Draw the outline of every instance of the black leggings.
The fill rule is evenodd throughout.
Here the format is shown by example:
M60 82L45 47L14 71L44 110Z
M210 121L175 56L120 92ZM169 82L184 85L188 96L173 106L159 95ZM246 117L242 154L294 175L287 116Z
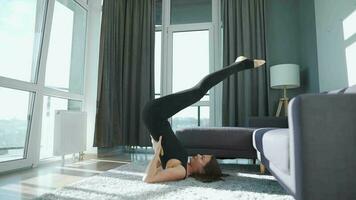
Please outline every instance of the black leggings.
M206 76L198 83L193 87L189 89L167 95L160 98L155 99L147 103L143 111L143 121L148 129L152 137L158 142L160 135L165 135L172 131L171 127L168 121L168 119L178 112L200 100L208 91L210 89L217 84L236 72L254 68L254 64L253 60L247 59L240 62L236 62L222 69L210 74Z

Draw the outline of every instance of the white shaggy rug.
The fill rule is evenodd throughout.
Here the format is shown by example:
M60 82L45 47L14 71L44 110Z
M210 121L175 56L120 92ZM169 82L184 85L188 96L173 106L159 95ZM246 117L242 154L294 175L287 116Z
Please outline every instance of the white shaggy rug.
M45 194L36 199L41 200L99 200L108 200L127 199L131 200L150 199L154 200L169 199L187 199L191 200L198 199L220 199L259 200L293 200L293 198L287 194L272 176L268 175L259 175L256 166L246 165L247 166L232 164L222 164L223 172L231 176L223 178L226 180L210 183L202 183L192 178L188 178L182 181L161 183L157 184L147 184L141 181L147 162L134 162L108 171L99 175L90 177L50 193Z

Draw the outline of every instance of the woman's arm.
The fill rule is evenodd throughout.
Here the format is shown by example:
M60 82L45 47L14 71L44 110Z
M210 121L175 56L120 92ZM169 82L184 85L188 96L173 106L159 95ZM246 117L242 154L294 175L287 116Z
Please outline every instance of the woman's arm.
M161 148L161 142L162 136L161 136L158 142L152 142L155 141L151 138L153 140L151 140L154 150L154 155L152 159L146 169L145 176L143 177L143 181L146 182L153 176L157 173L160 167L160 162L159 153Z
M150 162L146 169L145 176L143 177L143 181L145 182L149 182L147 181L149 180L154 176L155 176L161 167L160 166L160 162L158 150L157 152L156 150L153 158Z
M160 166L159 168L160 163L159 154L160 153L162 148L161 145L162 135L159 140L156 144L155 153L153 158L150 162L146 170L146 174L143 178L143 181L149 183L153 183L167 181L179 180L184 178L186 173L185 172L185 168L181 165L180 164L176 166L171 168L167 168L163 170Z
M144 178L144 182L149 183L154 183L170 181L174 181L184 179L186 174L185 169L182 165L180 165L180 164L176 166L171 168L167 168L163 170L162 168L158 169L156 173L152 176Z

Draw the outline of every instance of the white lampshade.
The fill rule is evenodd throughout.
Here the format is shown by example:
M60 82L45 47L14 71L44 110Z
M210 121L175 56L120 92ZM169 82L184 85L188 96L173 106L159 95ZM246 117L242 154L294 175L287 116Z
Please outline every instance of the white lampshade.
M276 89L281 89L285 88L287 89L296 88L300 87L300 74L299 65L293 64L281 64L273 66L270 69L270 74L271 88Z

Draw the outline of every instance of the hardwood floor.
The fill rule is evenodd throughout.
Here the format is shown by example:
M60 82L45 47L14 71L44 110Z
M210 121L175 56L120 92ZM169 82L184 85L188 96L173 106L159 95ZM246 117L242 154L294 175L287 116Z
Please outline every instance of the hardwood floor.
M13 200L32 199L42 194L91 176L102 173L108 170L128 163L134 160L145 160L150 159L152 155L148 154L136 154L124 153L118 156L115 156L99 158L95 155L85 155L83 161L72 162L68 161L63 166L61 161L55 161L45 164L41 164L35 168L24 169L15 171L5 174L0 174L0 200Z

